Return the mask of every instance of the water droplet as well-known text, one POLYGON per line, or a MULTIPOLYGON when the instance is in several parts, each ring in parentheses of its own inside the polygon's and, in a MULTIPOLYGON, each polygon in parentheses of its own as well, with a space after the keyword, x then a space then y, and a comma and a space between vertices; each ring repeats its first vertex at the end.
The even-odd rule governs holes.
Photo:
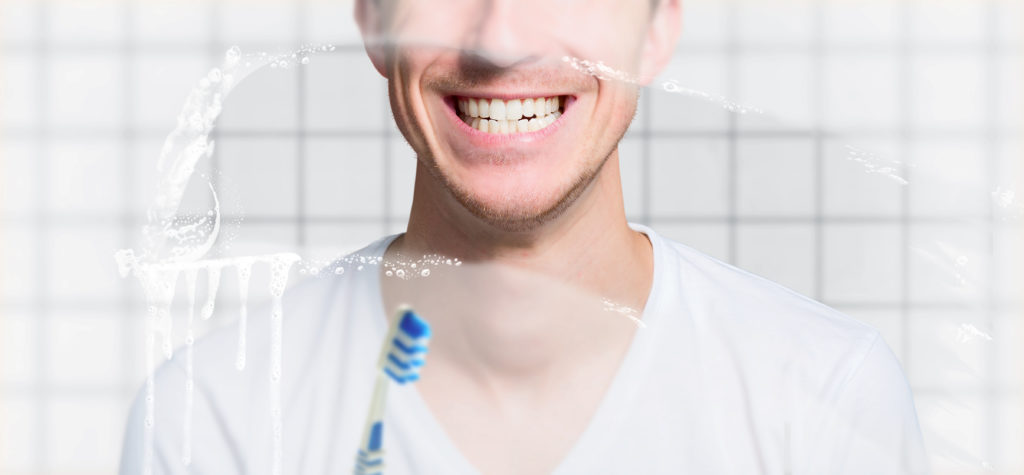
POLYGON ((344 274, 345 270, 344 268, 339 266, 335 269, 335 273, 336 275, 340 275, 344 274))
POLYGON ((359 271, 363 270, 364 266, 363 265, 359 265, 357 268, 358 272, 359 271))
POLYGON ((430 274, 430 270, 428 269, 423 269, 421 272, 421 276, 426 277, 428 277, 430 274))
POLYGON ((385 275, 389 277, 393 275, 393 272, 391 270, 387 270, 389 271, 386 271, 385 275))
POLYGON ((451 259, 447 259, 446 262, 447 265, 452 265, 452 261, 451 259))
POLYGON ((301 64, 306 65, 308 65, 310 62, 310 58, 308 57, 303 57, 301 60, 301 64))
POLYGON ((411 263, 411 268, 415 269, 416 267, 417 269, 417 264, 415 263, 411 263))
POLYGON ((233 46, 229 48, 225 54, 225 60, 228 66, 232 66, 236 64, 239 60, 241 56, 241 49, 237 46, 233 46))
POLYGON ((404 278, 405 276, 405 271, 400 269, 396 271, 396 276, 400 278, 404 278))
POLYGON ((208 78, 210 82, 215 84, 220 82, 223 77, 222 72, 217 68, 213 68, 208 74, 208 78))

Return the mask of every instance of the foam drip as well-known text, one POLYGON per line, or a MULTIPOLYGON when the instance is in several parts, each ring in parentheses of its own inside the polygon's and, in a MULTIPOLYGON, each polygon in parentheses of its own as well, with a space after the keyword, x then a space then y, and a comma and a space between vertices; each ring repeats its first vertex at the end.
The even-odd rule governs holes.
POLYGON ((212 260, 208 256, 220 234, 220 203, 212 183, 207 183, 214 207, 201 217, 179 216, 179 207, 199 161, 211 157, 215 149, 215 142, 209 139, 227 96, 242 79, 264 67, 281 68, 309 64, 311 56, 336 50, 332 45, 307 45, 289 54, 260 53, 244 55, 237 46, 226 51, 222 65, 211 70, 190 93, 177 119, 176 127, 165 140, 157 165, 160 176, 154 199, 147 212, 147 223, 143 228, 143 246, 138 254, 130 249, 116 251, 115 256, 122 277, 133 275, 143 286, 147 301, 148 328, 146 334, 146 367, 144 435, 144 474, 153 473, 155 416, 154 356, 157 332, 162 334, 161 351, 165 358, 172 358, 174 329, 171 309, 178 275, 184 271, 187 289, 185 405, 183 422, 182 461, 187 468, 192 462, 192 429, 194 382, 193 354, 197 274, 204 270, 208 277, 206 301, 198 313, 205 321, 213 317, 222 269, 232 267, 238 272, 240 298, 239 343, 235 366, 242 370, 245 366, 249 279, 253 265, 268 265, 273 276, 270 290, 273 310, 271 316, 271 415, 274 438, 274 474, 281 474, 281 436, 283 432, 280 403, 283 318, 283 296, 291 266, 300 259, 296 254, 286 253, 212 260))

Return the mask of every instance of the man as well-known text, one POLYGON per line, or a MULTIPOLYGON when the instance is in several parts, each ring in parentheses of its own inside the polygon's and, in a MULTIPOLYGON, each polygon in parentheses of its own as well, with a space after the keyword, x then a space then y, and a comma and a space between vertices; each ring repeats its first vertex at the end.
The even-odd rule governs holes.
MULTIPOLYGON (((723 473, 874 474, 926 472, 927 467, 910 391, 897 361, 876 331, 825 306, 625 221, 617 146, 635 114, 639 85, 651 80, 669 60, 680 29, 681 0, 442 0, 357 0, 356 13, 372 63, 387 81, 396 123, 417 154, 415 189, 407 232, 379 240, 342 262, 385 262, 381 267, 348 266, 342 276, 297 287, 286 296, 283 473, 339 473, 351 470, 370 396, 374 361, 390 310, 409 302, 433 325, 435 336, 421 382, 392 392, 388 401, 384 441, 388 473, 561 473, 723 473), (608 80, 568 67, 573 58, 600 62, 632 80, 608 80), (409 279, 426 264, 434 273, 428 278, 409 279)), ((191 470, 206 473, 269 473, 271 445, 264 358, 254 356, 246 372, 232 370, 233 332, 213 335, 197 346, 196 360, 209 362, 197 370, 191 470)), ((156 421, 156 472, 181 473, 181 403, 172 394, 184 381, 176 359, 157 373, 160 395, 156 421)), ((140 472, 141 410, 137 402, 127 438, 122 473, 140 472)), ((251 334, 265 335, 257 321, 251 334)))

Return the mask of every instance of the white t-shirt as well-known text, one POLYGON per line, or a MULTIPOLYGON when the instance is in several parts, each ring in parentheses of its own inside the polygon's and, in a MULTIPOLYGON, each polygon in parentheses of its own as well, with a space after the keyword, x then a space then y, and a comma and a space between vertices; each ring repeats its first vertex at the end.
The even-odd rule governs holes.
MULTIPOLYGON (((818 302, 663 237, 643 225, 630 225, 650 237, 654 258, 653 285, 635 338, 592 420, 555 472, 559 474, 863 474, 928 473, 927 461, 909 386, 898 362, 877 331, 818 302)), ((299 284, 285 294, 283 401, 283 474, 351 474, 370 399, 377 355, 386 330, 378 267, 367 265, 365 270, 299 284)), ((272 444, 268 378, 269 320, 252 311, 249 320, 249 363, 244 371, 234 369, 236 328, 215 332, 195 345, 195 388, 190 469, 182 463, 185 370, 181 351, 156 372, 155 450, 153 473, 270 474, 272 444)), ((447 435, 413 386, 392 385, 387 407, 384 444, 388 474, 478 474, 447 435)), ((142 474, 144 395, 140 393, 129 416, 120 473, 142 474)), ((397 234, 378 240, 355 254, 380 257, 397 234)))

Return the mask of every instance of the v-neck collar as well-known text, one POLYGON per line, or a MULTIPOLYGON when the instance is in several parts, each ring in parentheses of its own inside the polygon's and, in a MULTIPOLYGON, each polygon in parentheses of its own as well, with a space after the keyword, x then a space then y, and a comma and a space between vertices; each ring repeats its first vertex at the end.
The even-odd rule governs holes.
MULTIPOLYGON (((629 406, 639 389, 629 381, 642 380, 652 358, 654 333, 658 331, 663 297, 660 289, 664 276, 663 261, 666 252, 662 239, 649 227, 629 222, 631 228, 646 235, 652 245, 653 269, 652 285, 641 318, 642 325, 637 329, 629 348, 596 410, 584 430, 552 473, 565 475, 588 472, 587 464, 593 462, 592 457, 586 457, 581 454, 601 453, 604 445, 609 444, 608 434, 614 433, 619 418, 624 417, 623 412, 614 409, 629 406)), ((414 420, 417 428, 425 433, 425 440, 431 441, 435 450, 455 473, 480 473, 459 450, 434 415, 414 384, 406 390, 392 392, 395 397, 387 409, 414 420)), ((375 314, 371 315, 378 338, 382 339, 387 331, 386 310, 383 303, 381 291, 382 269, 371 275, 367 295, 372 301, 375 314)), ((370 247, 373 257, 383 257, 388 247, 401 234, 395 234, 381 239, 370 247)))

